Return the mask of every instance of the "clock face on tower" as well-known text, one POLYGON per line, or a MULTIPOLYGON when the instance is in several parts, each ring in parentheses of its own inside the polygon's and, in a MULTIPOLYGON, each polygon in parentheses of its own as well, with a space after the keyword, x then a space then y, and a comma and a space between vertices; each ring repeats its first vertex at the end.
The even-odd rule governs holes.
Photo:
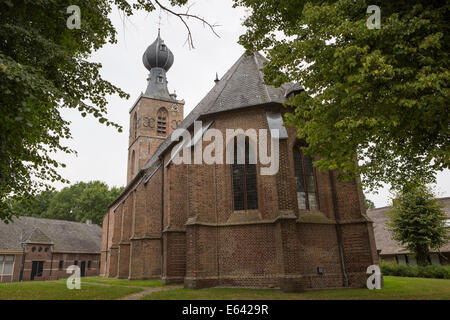
POLYGON ((171 106, 172 111, 177 112, 178 112, 179 108, 178 105, 175 104, 171 106))

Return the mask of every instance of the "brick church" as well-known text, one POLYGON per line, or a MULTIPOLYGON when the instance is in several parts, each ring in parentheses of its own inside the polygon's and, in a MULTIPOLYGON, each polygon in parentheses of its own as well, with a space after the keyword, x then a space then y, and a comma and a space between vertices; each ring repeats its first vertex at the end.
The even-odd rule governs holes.
POLYGON ((249 55, 243 54, 192 111, 183 119, 184 102, 168 91, 166 74, 173 64, 174 56, 159 35, 143 54, 143 64, 149 71, 148 86, 130 109, 130 122, 127 185, 121 195, 111 204, 103 222, 101 261, 101 275, 126 279, 161 279, 167 283, 184 283, 185 287, 196 288, 215 286, 278 287, 290 291, 312 288, 339 287, 360 287, 365 286, 367 266, 378 263, 372 224, 366 214, 359 180, 338 182, 336 172, 321 172, 312 166, 312 159, 301 151, 302 142, 297 139, 295 128, 282 126, 283 116, 287 110, 282 104, 291 96, 304 90, 297 84, 288 83, 279 88, 264 85, 261 69, 266 60, 257 52, 249 55), (187 129, 194 138, 190 143, 207 145, 200 136, 209 128, 224 132, 228 129, 279 129, 279 171, 272 175, 260 175, 262 162, 250 163, 247 158, 252 143, 245 143, 245 160, 243 164, 174 164, 172 150, 178 145, 169 137, 176 128, 187 129), (194 135, 194 120, 204 123, 199 137, 194 135))

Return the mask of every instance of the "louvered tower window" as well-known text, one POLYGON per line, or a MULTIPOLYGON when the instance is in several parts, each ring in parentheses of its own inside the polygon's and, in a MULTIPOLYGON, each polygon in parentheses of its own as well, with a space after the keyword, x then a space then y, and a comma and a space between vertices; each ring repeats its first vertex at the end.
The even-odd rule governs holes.
POLYGON ((313 166, 311 157, 304 154, 301 150, 299 145, 296 145, 293 150, 294 156, 294 162, 295 176, 297 196, 298 208, 301 210, 314 210, 318 209, 317 193, 316 184, 316 180, 313 166))
POLYGON ((232 167, 233 201, 234 199, 234 210, 241 210, 256 209, 258 208, 257 189, 256 168, 256 164, 249 164, 249 155, 250 149, 248 137, 246 137, 245 144, 245 164, 238 164, 238 155, 237 140, 235 137, 234 146, 234 161, 232 167))
POLYGON ((167 123, 168 113, 166 109, 164 108, 160 108, 157 114, 157 134, 161 136, 165 136, 167 132, 167 123))

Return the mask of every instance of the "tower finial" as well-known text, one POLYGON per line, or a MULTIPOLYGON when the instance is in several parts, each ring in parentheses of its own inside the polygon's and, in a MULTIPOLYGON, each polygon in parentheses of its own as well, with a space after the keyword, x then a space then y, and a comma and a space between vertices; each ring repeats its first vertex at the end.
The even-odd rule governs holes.
POLYGON ((158 25, 158 36, 160 36, 161 18, 162 20, 161 13, 161 6, 160 8, 159 15, 158 20, 159 18, 158 25))

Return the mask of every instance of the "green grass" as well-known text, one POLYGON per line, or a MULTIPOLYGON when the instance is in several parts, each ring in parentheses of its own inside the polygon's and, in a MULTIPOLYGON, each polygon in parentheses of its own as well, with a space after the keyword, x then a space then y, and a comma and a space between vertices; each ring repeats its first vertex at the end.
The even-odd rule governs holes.
POLYGON ((126 286, 147 287, 157 287, 165 285, 161 281, 157 280, 131 280, 112 278, 107 278, 96 276, 98 277, 90 277, 82 278, 82 283, 95 283, 112 285, 117 286, 126 286))
POLYGON ((63 279, 55 281, 34 281, 20 282, 4 283, 0 284, 0 300, 107 300, 120 298, 130 294, 136 293, 142 291, 142 288, 136 288, 117 285, 99 285, 95 283, 88 283, 87 278, 83 278, 81 284, 81 289, 79 290, 75 289, 69 290, 66 285, 66 279, 63 279))
POLYGON ((178 299, 193 300, 199 299, 212 300, 220 299, 231 300, 249 299, 272 300, 284 299, 289 300, 295 299, 304 300, 348 300, 393 299, 406 299, 410 300, 419 299, 450 299, 450 280, 438 279, 408 278, 387 276, 384 279, 384 287, 380 290, 358 289, 344 289, 322 290, 308 291, 301 293, 284 293, 279 290, 269 290, 225 288, 217 288, 196 290, 184 289, 177 289, 166 291, 156 292, 146 296, 142 299, 154 300, 178 299))
MULTIPOLYGON (((299 299, 303 300, 338 299, 348 300, 357 299, 450 299, 450 280, 439 279, 410 278, 385 276, 385 287, 380 290, 356 289, 341 289, 308 291, 301 293, 284 293, 279 290, 268 290, 225 288, 217 288, 197 290, 181 289, 176 289, 165 291, 155 292, 144 297, 144 299, 181 299, 185 300, 196 299, 225 299, 229 300, 252 299, 270 300, 281 299, 299 299)), ((0 283, 0 300, 32 300, 36 299, 59 300, 104 300, 121 298, 127 295, 140 292, 146 287, 158 287, 164 284, 158 280, 126 280, 111 278, 90 277, 82 279, 80 290, 67 290, 65 279, 54 281, 33 281, 17 283, 0 283)))

